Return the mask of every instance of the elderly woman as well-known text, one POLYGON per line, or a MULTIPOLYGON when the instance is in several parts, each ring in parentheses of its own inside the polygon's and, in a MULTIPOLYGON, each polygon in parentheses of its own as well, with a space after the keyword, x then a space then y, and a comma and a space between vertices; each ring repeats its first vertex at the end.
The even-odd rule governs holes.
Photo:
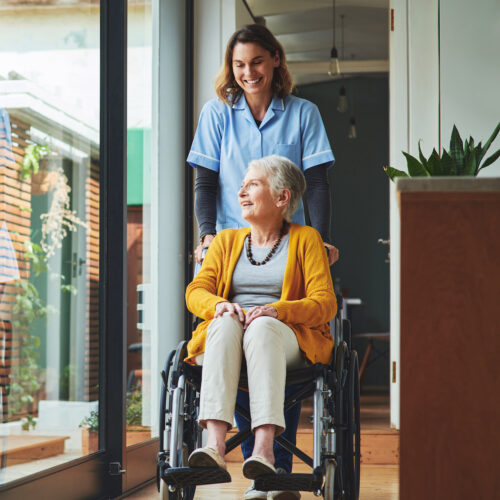
POLYGON ((222 230, 213 240, 201 269, 187 289, 186 299, 189 310, 206 320, 196 329, 189 344, 187 361, 203 365, 199 422, 208 432, 207 446, 194 451, 189 458, 189 466, 219 466, 225 468, 225 435, 232 425, 242 359, 246 360, 250 401, 251 427, 255 437, 253 453, 243 464, 244 477, 252 479, 261 474, 274 472, 273 437, 284 430, 285 424, 283 411, 286 368, 303 367, 307 363, 329 363, 333 345, 328 323, 336 314, 336 302, 326 254, 320 234, 314 228, 289 223, 305 189, 305 180, 299 168, 287 158, 270 156, 250 163, 238 194, 243 218, 251 225, 247 228, 222 230))

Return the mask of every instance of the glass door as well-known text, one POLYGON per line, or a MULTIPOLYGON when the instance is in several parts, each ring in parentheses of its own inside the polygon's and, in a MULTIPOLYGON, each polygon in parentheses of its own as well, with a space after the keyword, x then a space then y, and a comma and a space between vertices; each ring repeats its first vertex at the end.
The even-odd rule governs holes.
POLYGON ((110 147, 109 129, 118 129, 125 116, 110 116, 109 108, 119 108, 122 95, 113 88, 116 97, 107 98, 114 78, 123 81, 123 64, 108 65, 108 60, 120 59, 119 43, 114 47, 107 41, 124 39, 125 16, 107 16, 115 1, 106 4, 57 0, 50 2, 3 2, 0 20, 0 428, 0 497, 5 498, 106 498, 121 493, 121 440, 124 393, 119 389, 109 390, 114 379, 110 367, 116 368, 109 343, 119 350, 123 335, 113 317, 120 316, 123 305, 110 311, 109 288, 118 294, 123 273, 109 264, 112 259, 119 264, 124 242, 109 244, 110 227, 120 229, 120 199, 115 197, 111 207, 106 195, 112 155, 117 179, 123 176, 123 159, 112 151, 121 145, 118 137, 110 147))
POLYGON ((30 8, 12 3, 1 16, 2 77, 0 81, 0 100, 2 136, 1 173, 2 272, 1 327, 3 365, 0 385, 2 390, 1 454, 0 484, 6 483, 97 451, 99 350, 98 340, 99 328, 99 204, 100 12, 99 5, 74 8, 63 1, 46 6, 42 3, 30 8))

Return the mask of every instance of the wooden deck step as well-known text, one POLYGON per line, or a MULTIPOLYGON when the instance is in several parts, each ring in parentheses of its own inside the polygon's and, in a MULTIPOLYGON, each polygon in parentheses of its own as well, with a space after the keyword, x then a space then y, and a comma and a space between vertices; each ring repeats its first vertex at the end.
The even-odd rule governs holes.
POLYGON ((65 440, 70 438, 63 436, 47 436, 25 434, 21 435, 16 435, 0 436, 0 459, 3 463, 4 457, 6 457, 6 466, 11 466, 39 459, 55 456, 64 453, 65 440))
MULTIPOLYGON (((370 395, 361 397, 361 460, 362 464, 379 465, 399 465, 399 431, 390 428, 390 415, 389 400, 387 395, 370 395)), ((305 400, 303 404, 297 437, 297 444, 299 448, 312 457, 312 425, 309 418, 312 414, 312 401, 305 400)), ((226 456, 227 462, 242 462, 243 458, 239 447, 226 456)), ((294 456, 294 463, 301 463, 301 460, 294 456)), ((235 434, 235 429, 228 434, 228 438, 235 434)))

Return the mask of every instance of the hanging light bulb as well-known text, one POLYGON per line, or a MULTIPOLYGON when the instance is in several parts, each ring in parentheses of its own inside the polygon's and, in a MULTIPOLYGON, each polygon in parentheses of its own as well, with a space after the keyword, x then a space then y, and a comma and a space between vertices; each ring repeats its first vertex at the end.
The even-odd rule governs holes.
POLYGON ((357 132, 355 118, 353 117, 351 117, 350 122, 350 124, 348 136, 349 139, 356 139, 357 137, 357 132))
POLYGON ((329 76, 334 76, 339 75, 341 74, 339 62, 338 57, 338 53, 336 47, 333 47, 331 51, 331 57, 328 72, 329 76))
POLYGON ((339 99, 337 107, 337 111, 341 113, 345 113, 347 111, 348 107, 348 103, 346 95, 346 90, 344 85, 342 85, 340 89, 339 95, 339 99))
POLYGON ((335 0, 333 0, 332 6, 333 8, 332 36, 333 40, 333 45, 331 51, 331 55, 328 72, 328 75, 334 77, 332 76, 340 75, 340 67, 338 57, 338 52, 336 46, 336 38, 335 34, 336 24, 336 15, 335 0))

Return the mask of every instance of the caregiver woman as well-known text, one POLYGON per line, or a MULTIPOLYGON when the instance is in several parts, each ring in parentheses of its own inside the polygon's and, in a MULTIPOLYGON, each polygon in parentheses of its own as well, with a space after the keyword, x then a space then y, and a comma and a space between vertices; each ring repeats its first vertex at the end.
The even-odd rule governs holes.
MULTIPOLYGON (((215 89, 218 97, 206 103, 202 110, 194 140, 187 160, 190 165, 197 168, 195 191, 195 209, 200 231, 200 243, 196 257, 200 263, 202 248, 210 244, 216 232, 228 228, 247 227, 247 223, 242 219, 236 196, 249 161, 273 154, 287 157, 303 170, 307 183, 306 198, 312 225, 321 235, 329 251, 330 265, 338 259, 338 250, 329 244, 330 202, 327 168, 333 165, 334 158, 318 108, 310 102, 291 95, 293 85, 292 78, 288 70, 284 51, 281 45, 266 27, 255 24, 246 26, 235 32, 228 42, 222 68, 215 81, 215 89)), ((304 225, 304 210, 301 203, 292 221, 304 225)))
MULTIPOLYGON (((282 46, 265 26, 255 24, 246 26, 234 33, 228 42, 222 68, 216 79, 215 86, 217 97, 204 105, 187 162, 196 169, 195 209, 200 231, 200 244, 196 250, 196 260, 200 262, 203 248, 209 246, 217 232, 223 229, 247 227, 248 223, 242 218, 237 195, 247 167, 250 161, 274 154, 286 157, 299 166, 304 173, 307 182, 306 199, 312 226, 317 229, 329 251, 330 265, 338 259, 338 251, 330 242, 329 234, 330 220, 330 197, 327 170, 335 160, 317 107, 309 101, 291 95, 293 85, 282 46)), ((300 412, 300 404, 285 414, 286 426, 285 437, 294 443, 300 412)), ((290 472, 293 456, 278 445, 275 451, 276 467, 290 472)), ((301 202, 291 222, 305 224, 304 209, 301 202)), ((252 451, 253 443, 251 439, 242 444, 243 455, 246 459, 252 451)), ((240 391, 237 401, 248 408, 248 396, 240 391)), ((247 498, 266 498, 263 492, 248 492, 247 498)), ((296 498, 300 496, 283 492, 271 498, 296 498)), ((242 424, 236 416, 238 427, 242 424)))

